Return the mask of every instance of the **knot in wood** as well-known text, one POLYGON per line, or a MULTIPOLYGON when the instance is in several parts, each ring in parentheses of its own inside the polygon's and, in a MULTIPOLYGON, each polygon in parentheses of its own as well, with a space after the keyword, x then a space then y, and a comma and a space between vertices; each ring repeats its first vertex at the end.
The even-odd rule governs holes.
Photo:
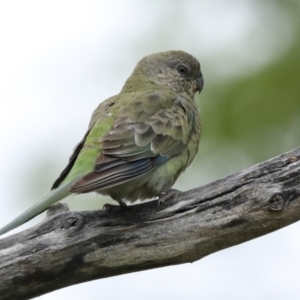
POLYGON ((71 216, 73 217, 69 217, 65 219, 61 227, 61 229, 72 229, 77 228, 78 219, 79 218, 71 216))
POLYGON ((298 157, 297 156, 293 156, 289 158, 288 161, 292 163, 297 161, 298 159, 298 157))
POLYGON ((278 194, 274 194, 269 200, 268 206, 271 211, 282 211, 284 209, 285 205, 285 201, 282 195, 283 194, 276 193, 278 194))

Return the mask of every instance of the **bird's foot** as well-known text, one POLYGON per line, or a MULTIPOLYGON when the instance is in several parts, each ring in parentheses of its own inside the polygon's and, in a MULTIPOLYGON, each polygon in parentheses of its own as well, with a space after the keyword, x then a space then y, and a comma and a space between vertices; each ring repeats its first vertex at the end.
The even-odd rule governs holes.
POLYGON ((158 196, 158 204, 159 206, 163 204, 169 199, 181 192, 182 191, 180 191, 176 189, 170 189, 170 190, 166 192, 162 192, 156 196, 158 196))
POLYGON ((117 202, 119 202, 119 205, 118 205, 107 203, 104 205, 103 206, 103 211, 109 211, 113 210, 117 208, 126 208, 127 206, 125 202, 121 200, 117 202))

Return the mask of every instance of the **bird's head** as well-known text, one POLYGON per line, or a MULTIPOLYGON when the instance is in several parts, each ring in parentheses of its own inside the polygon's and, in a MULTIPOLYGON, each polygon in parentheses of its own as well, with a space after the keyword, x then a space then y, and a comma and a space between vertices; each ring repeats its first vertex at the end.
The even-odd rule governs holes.
POLYGON ((199 62, 191 55, 183 51, 167 51, 165 52, 156 53, 145 57, 139 61, 131 76, 135 79, 134 81, 138 80, 141 84, 145 84, 149 83, 170 88, 180 95, 187 95, 192 98, 193 98, 196 92, 201 92, 204 83, 199 62))

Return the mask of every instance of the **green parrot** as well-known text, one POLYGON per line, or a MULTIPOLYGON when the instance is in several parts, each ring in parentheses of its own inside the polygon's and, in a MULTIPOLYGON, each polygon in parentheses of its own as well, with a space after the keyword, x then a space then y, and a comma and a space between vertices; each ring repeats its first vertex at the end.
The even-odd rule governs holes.
POLYGON ((194 99, 195 93, 201 91, 204 84, 199 62, 191 55, 182 51, 167 51, 153 54, 145 57, 139 61, 133 72, 124 85, 120 93, 102 102, 93 113, 86 133, 81 142, 76 146, 68 164, 54 183, 51 191, 41 202, 37 203, 7 225, 0 229, 0 235, 5 233, 21 225, 47 209, 53 204, 71 194, 77 194, 93 192, 109 196, 123 205, 127 202, 152 198, 169 192, 180 174, 191 164, 197 152, 201 134, 201 124, 199 111, 194 99))

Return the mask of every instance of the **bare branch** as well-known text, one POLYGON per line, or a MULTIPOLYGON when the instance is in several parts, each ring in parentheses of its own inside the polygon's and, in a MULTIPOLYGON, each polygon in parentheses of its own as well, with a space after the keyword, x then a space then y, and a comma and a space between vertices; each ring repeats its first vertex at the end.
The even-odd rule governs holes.
POLYGON ((170 265, 192 262, 214 252, 252 239, 284 227, 300 219, 300 148, 294 150, 235 174, 201 187, 179 194, 160 206, 154 201, 111 211, 97 211, 69 212, 66 205, 58 204, 49 209, 47 217, 43 222, 27 230, 0 240, 0 300, 26 299, 81 282, 170 265))

